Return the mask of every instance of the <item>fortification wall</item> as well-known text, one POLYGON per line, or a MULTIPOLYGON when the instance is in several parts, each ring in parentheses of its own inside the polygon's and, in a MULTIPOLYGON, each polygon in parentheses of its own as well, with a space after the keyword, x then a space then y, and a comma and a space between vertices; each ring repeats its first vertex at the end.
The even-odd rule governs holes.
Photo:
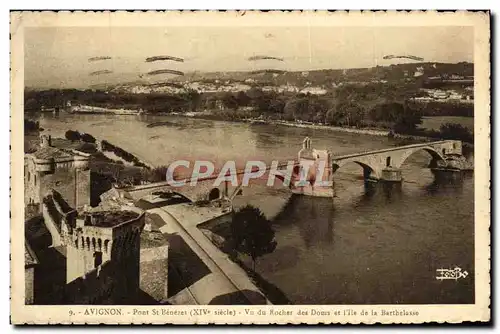
POLYGON ((88 169, 84 170, 78 169, 77 168, 75 177, 76 185, 76 192, 75 207, 79 208, 86 205, 90 205, 91 191, 90 170, 88 169))
POLYGON ((168 245, 150 249, 141 250, 140 269, 140 289, 157 301, 160 302, 168 298, 168 245))
POLYGON ((114 266, 110 262, 106 262, 97 268, 93 269, 84 276, 78 278, 66 285, 65 294, 65 299, 68 304, 113 304, 117 298, 118 293, 126 293, 126 291, 120 291, 119 276, 114 266))
POLYGON ((62 245, 63 241, 61 235, 61 221, 62 217, 54 206, 43 202, 42 207, 42 212, 44 220, 45 225, 49 231, 51 235, 52 239, 52 246, 55 247, 62 245))
POLYGON ((25 304, 33 304, 34 300, 34 272, 35 268, 34 267, 30 267, 25 269, 25 304))
POLYGON ((85 275, 80 277, 66 285, 65 294, 65 299, 68 304, 123 304, 135 299, 139 292, 139 281, 130 279, 131 275, 128 273, 134 269, 124 270, 123 266, 110 261, 103 264, 92 270, 85 275))
POLYGON ((39 173, 40 184, 39 187, 40 191, 40 195, 43 196, 50 192, 52 189, 56 191, 61 194, 62 198, 72 207, 76 207, 76 179, 75 170, 65 168, 61 169, 57 169, 52 173, 39 173))
POLYGON ((31 159, 25 159, 24 170, 24 185, 25 205, 31 204, 40 203, 39 188, 35 186, 33 177, 37 174, 33 172, 34 170, 34 165, 31 159))

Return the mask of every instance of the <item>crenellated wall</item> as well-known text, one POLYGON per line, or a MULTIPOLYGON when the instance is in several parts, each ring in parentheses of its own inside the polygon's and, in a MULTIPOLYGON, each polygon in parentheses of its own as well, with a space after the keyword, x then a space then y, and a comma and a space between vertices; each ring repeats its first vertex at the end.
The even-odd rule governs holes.
POLYGON ((71 234, 67 236, 67 282, 69 283, 85 275, 93 270, 98 266, 105 262, 111 262, 118 271, 123 271, 122 275, 126 275, 129 284, 139 286, 140 237, 145 223, 143 213, 137 215, 137 217, 111 227, 91 225, 87 225, 83 219, 77 219, 76 226, 71 234))

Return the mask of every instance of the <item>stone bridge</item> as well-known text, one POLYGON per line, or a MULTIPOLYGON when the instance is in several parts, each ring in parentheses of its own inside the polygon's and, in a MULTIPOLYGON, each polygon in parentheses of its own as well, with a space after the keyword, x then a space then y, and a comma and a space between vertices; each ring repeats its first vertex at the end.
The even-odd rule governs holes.
MULTIPOLYGON (((166 182, 158 182, 150 184, 129 187, 117 189, 117 196, 134 201, 136 201, 147 196, 158 192, 171 191, 181 194, 191 201, 213 200, 222 197, 226 192, 224 183, 217 187, 214 187, 214 179, 202 180, 197 182, 196 186, 192 186, 187 183, 186 185, 179 187, 175 187, 166 182)), ((226 191, 230 196, 232 193, 231 188, 226 191)))
POLYGON ((447 167, 449 161, 462 154, 462 145, 460 141, 451 140, 440 141, 402 146, 379 150, 332 157, 332 173, 349 163, 355 163, 361 166, 363 169, 365 179, 396 181, 401 181, 401 167, 408 158, 415 153, 420 151, 424 151, 430 154, 432 158, 429 167, 447 167))
POLYGON ((338 156, 333 156, 329 150, 322 150, 312 149, 310 138, 304 138, 303 147, 298 154, 298 165, 303 167, 295 167, 294 174, 295 179, 306 178, 309 184, 292 188, 292 193, 322 197, 329 197, 334 196, 334 173, 345 165, 354 162, 363 168, 363 173, 365 181, 402 181, 401 167, 411 155, 419 151, 426 151, 431 155, 432 159, 429 167, 445 170, 460 170, 462 161, 462 141, 448 140, 393 147, 385 149, 338 156), (328 182, 318 186, 317 181, 328 182), (307 170, 307 177, 303 173, 307 170), (309 165, 308 169, 302 168, 309 165))
MULTIPOLYGON (((413 154, 420 151, 428 152, 432 158, 429 168, 437 167, 443 169, 461 169, 456 163, 462 156, 462 142, 455 140, 448 140, 415 144, 359 153, 337 156, 333 156, 329 150, 322 150, 312 149, 310 138, 305 138, 301 149, 296 160, 291 177, 290 189, 293 193, 313 196, 328 197, 334 197, 333 174, 345 165, 351 163, 356 163, 362 167, 365 180, 379 181, 402 181, 401 165, 413 154), (329 181, 332 185, 314 185, 318 180, 329 181), (305 179, 310 182, 304 185, 297 185, 296 181, 305 179)), ((198 180, 196 186, 191 186, 188 179, 184 186, 174 187, 165 181, 157 183, 118 189, 116 195, 135 201, 157 192, 168 191, 173 191, 183 195, 191 201, 212 200, 227 197, 232 200, 241 188, 241 179, 236 187, 227 182, 223 182, 215 188, 214 181, 217 175, 202 180, 198 180)), ((285 172, 287 166, 285 163, 278 165, 280 171, 285 172)), ((245 170, 237 170, 238 179, 243 174, 245 170)), ((279 179, 283 182, 283 178, 277 177, 279 179)))

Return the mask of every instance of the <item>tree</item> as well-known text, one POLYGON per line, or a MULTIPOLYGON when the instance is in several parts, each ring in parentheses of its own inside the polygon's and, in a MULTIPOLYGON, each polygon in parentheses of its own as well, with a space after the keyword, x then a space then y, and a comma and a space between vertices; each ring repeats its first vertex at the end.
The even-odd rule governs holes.
POLYGON ((235 98, 239 106, 243 107, 248 106, 249 102, 250 104, 250 99, 248 95, 243 91, 239 91, 236 96, 235 98))
POLYGON ((406 134, 413 134, 416 132, 418 125, 422 124, 422 120, 421 113, 417 110, 413 110, 409 108, 405 105, 402 112, 398 114, 393 128, 395 133, 406 134))
POLYGON ((87 133, 82 133, 80 137, 81 140, 87 143, 96 143, 96 138, 91 135, 87 133))
POLYGON ((252 107, 256 110, 262 111, 266 111, 270 100, 268 95, 261 90, 261 89, 254 87, 253 87, 247 91, 246 94, 250 100, 248 105, 252 107))
POLYGON ((338 101, 345 102, 350 102, 355 101, 359 94, 357 90, 357 87, 353 85, 344 85, 340 87, 338 87, 335 91, 335 96, 338 101))
POLYGON ((223 95, 222 100, 222 102, 226 108, 231 109, 237 109, 239 105, 238 106, 238 101, 234 95, 235 94, 229 93, 231 92, 227 92, 223 95))
POLYGON ((79 141, 81 138, 81 136, 79 132, 78 131, 68 130, 65 134, 65 138, 71 141, 79 141))
POLYGON ((473 143, 474 139, 473 133, 470 130, 470 129, 460 124, 452 123, 445 123, 440 126, 440 134, 443 139, 448 139, 461 140, 466 142, 473 143))
POLYGON ((191 111, 196 111, 200 105, 202 101, 200 93, 196 90, 192 89, 188 89, 182 94, 180 94, 180 96, 185 102, 186 108, 191 111))
POLYGON ((288 101, 285 105, 283 110, 285 119, 288 120, 296 120, 300 119, 304 120, 305 119, 304 115, 307 113, 308 109, 308 102, 307 98, 303 97, 305 98, 293 98, 288 101))
POLYGON ((327 123, 334 125, 341 126, 360 126, 364 118, 365 113, 363 107, 358 104, 351 102, 342 102, 337 104, 334 108, 329 110, 326 115, 326 119, 327 123))
POLYGON ((394 102, 381 103, 374 106, 369 112, 369 116, 371 120, 378 122, 394 122, 398 121, 401 115, 404 114, 404 105, 400 103, 394 102))
POLYGON ((231 225, 231 229, 234 249, 248 255, 252 258, 254 271, 257 258, 272 252, 276 249, 277 243, 275 240, 275 234, 270 222, 259 209, 249 205, 242 208, 234 214, 231 225))
POLYGON ((282 114, 284 110, 285 105, 285 101, 282 99, 278 97, 273 97, 269 103, 268 107, 268 111, 274 114, 282 114))

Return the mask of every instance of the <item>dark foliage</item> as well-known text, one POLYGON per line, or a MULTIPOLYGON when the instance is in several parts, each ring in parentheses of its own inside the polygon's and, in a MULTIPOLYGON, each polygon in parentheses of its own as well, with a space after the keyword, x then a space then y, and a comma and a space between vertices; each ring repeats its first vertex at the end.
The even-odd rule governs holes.
POLYGON ((166 181, 166 175, 168 168, 168 166, 160 166, 150 169, 143 169, 141 175, 142 180, 148 182, 157 182, 166 181))
POLYGON ((65 138, 71 141, 79 141, 81 139, 81 135, 78 131, 68 130, 65 134, 65 138))
POLYGON ((140 167, 147 167, 145 164, 140 161, 137 157, 130 153, 117 146, 114 145, 105 140, 102 140, 101 145, 103 151, 108 151, 112 152, 118 156, 126 161, 134 164, 135 166, 140 167))
POLYGON ((440 134, 443 139, 450 139, 461 140, 466 142, 473 143, 474 141, 474 137, 471 131, 466 127, 460 124, 451 123, 447 123, 440 126, 440 134))
POLYGON ((252 258, 254 265, 257 258, 272 252, 276 249, 277 243, 275 240, 275 234, 270 222, 259 209, 251 206, 245 206, 234 214, 231 225, 231 233, 233 240, 233 248, 240 252, 248 255, 252 258))
POLYGON ((92 143, 92 144, 96 143, 96 138, 91 135, 86 133, 82 133, 80 137, 81 140, 87 143, 92 143))
POLYGON ((417 109, 421 111, 421 116, 455 116, 470 117, 474 117, 474 104, 472 103, 464 104, 466 103, 453 102, 449 102, 445 103, 441 102, 434 102, 420 103, 412 102, 414 103, 409 103, 409 107, 414 110, 417 109))
POLYGON ((40 130, 39 123, 40 122, 24 118, 24 130, 25 134, 34 133, 32 132, 37 132, 40 130))

